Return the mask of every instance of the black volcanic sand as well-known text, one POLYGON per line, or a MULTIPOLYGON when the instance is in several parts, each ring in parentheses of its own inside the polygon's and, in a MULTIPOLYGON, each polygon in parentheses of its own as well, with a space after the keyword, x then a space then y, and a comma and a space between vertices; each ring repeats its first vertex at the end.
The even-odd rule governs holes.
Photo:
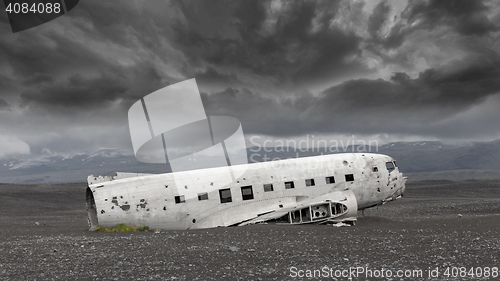
POLYGON ((500 280, 491 268, 500 266, 500 180, 463 181, 424 181, 408 182, 405 197, 380 207, 366 210, 364 217, 361 213, 357 225, 349 227, 336 227, 329 225, 304 225, 296 226, 269 224, 204 230, 120 233, 89 232, 85 208, 85 183, 65 184, 17 185, 0 184, 0 254, 0 280, 296 280, 500 280), (395 277, 397 272, 411 274, 410 270, 422 271, 423 277, 395 277), (367 277, 366 273, 354 274, 358 268, 371 271, 372 276, 384 274, 383 278, 367 277), (490 273, 489 277, 476 278, 481 271, 490 273), (342 273, 347 274, 351 268, 350 277, 334 277, 342 273), (439 276, 429 279, 430 270, 439 276), (308 274, 315 274, 317 278, 307 278, 308 274), (393 276, 388 279, 389 269, 393 276))

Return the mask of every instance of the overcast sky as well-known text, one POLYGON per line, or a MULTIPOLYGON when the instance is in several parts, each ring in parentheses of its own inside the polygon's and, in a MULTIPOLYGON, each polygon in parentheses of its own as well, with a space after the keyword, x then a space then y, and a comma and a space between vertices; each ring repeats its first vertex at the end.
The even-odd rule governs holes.
POLYGON ((311 134, 329 139, 340 138, 378 139, 382 141, 417 140, 491 140, 500 138, 500 7, 499 1, 249 1, 110 1, 84 0, 66 15, 43 25, 13 34, 5 13, 0 14, 0 158, 20 154, 68 154, 114 148, 133 154, 126 114, 131 105, 140 98, 162 87, 194 77, 198 82, 207 114, 235 116, 241 121, 246 137, 259 136, 263 139, 299 139, 311 134))

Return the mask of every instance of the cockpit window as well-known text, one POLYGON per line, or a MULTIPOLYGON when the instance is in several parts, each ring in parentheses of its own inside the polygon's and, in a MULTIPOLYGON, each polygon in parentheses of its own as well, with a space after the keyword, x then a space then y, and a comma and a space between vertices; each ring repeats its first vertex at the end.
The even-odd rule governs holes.
POLYGON ((392 172, 395 168, 394 164, 392 163, 394 162, 386 162, 386 167, 390 174, 390 172, 392 172))

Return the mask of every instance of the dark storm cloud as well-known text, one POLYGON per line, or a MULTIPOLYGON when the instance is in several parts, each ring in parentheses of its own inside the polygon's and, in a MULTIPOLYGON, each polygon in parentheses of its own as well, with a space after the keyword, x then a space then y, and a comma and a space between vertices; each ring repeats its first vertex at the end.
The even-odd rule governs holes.
POLYGON ((434 0, 430 1, 415 1, 409 7, 406 18, 410 21, 422 20, 422 25, 429 29, 435 28, 437 26, 446 25, 456 30, 459 34, 466 35, 477 35, 481 36, 491 32, 499 30, 499 26, 496 25, 489 20, 486 14, 489 8, 483 1, 473 1, 463 0, 445 1, 434 0))
POLYGON ((51 84, 45 87, 37 89, 31 89, 21 94, 22 103, 26 105, 32 102, 55 106, 74 107, 78 107, 85 110, 89 105, 104 104, 108 101, 113 101, 122 95, 126 90, 126 80, 122 77, 108 73, 100 73, 96 78, 85 78, 79 74, 73 75, 59 83, 51 84))
POLYGON ((208 115, 233 115, 242 121, 245 133, 275 136, 295 136, 310 133, 373 133, 392 132, 401 134, 454 135, 459 122, 479 130, 478 124, 488 123, 478 110, 467 113, 470 109, 487 101, 498 102, 490 97, 498 92, 499 63, 497 47, 485 43, 498 29, 498 15, 489 11, 487 5, 480 1, 410 1, 406 7, 401 7, 400 2, 383 1, 373 7, 370 2, 334 1, 165 1, 161 0, 109 2, 110 1, 83 1, 66 15, 34 29, 12 34, 4 15, 0 15, 0 95, 0 133, 24 141, 35 151, 64 149, 98 147, 103 144, 131 148, 126 116, 128 108, 141 97, 170 84, 196 77, 208 115), (478 119, 454 120, 458 116, 473 116, 478 119))
POLYGON ((193 73, 194 78, 196 78, 197 84, 201 87, 213 85, 223 85, 226 87, 230 87, 234 85, 239 85, 243 84, 236 76, 234 73, 226 74, 220 73, 214 68, 209 66, 203 71, 193 73))
POLYGON ((8 78, 0 73, 4 82, 13 77, 29 88, 20 90, 23 105, 80 105, 82 110, 95 104, 102 106, 104 101, 112 101, 118 99, 134 99, 179 80, 170 78, 166 73, 158 73, 151 61, 161 61, 180 72, 187 78, 198 77, 201 85, 216 85, 235 86, 248 84, 240 78, 242 72, 255 78, 297 82, 318 79, 363 68, 361 64, 346 64, 345 56, 359 53, 360 38, 351 33, 329 25, 338 11, 338 3, 329 1, 306 1, 284 2, 284 6, 274 11, 270 1, 178 1, 173 4, 157 1, 147 1, 140 7, 132 3, 122 3, 119 9, 110 3, 98 1, 81 3, 65 17, 71 18, 73 33, 43 32, 27 32, 0 42, 0 50, 4 55, 0 60, 14 70, 8 78), (112 58, 113 46, 138 51, 144 51, 143 58, 130 58, 131 62, 124 66, 112 58), (151 75, 140 75, 141 68, 146 68, 151 75), (183 56, 187 61, 178 60, 179 54, 183 56), (97 42, 103 46, 96 46, 97 42))
POLYGON ((388 18, 391 7, 385 2, 380 2, 375 8, 370 16, 368 20, 368 30, 371 36, 378 39, 380 36, 379 32, 384 23, 389 20, 388 18))
POLYGON ((378 46, 387 49, 394 49, 400 47, 410 35, 420 30, 426 30, 430 31, 444 27, 449 28, 450 32, 456 33, 461 36, 483 36, 488 35, 499 30, 500 26, 499 22, 493 22, 487 17, 490 7, 482 1, 472 1, 462 0, 446 1, 433 0, 429 1, 410 1, 404 11, 398 15, 391 14, 392 8, 388 2, 382 1, 375 8, 369 18, 368 23, 368 30, 371 36, 368 49, 379 54, 378 46), (384 30, 385 25, 394 20, 394 25, 388 30, 384 30))
POLYGON ((239 2, 229 1, 176 1, 186 20, 175 26, 177 48, 184 50, 192 65, 204 66, 206 64, 215 66, 242 69, 263 76, 276 78, 280 81, 301 81, 320 78, 353 68, 361 68, 361 65, 349 65, 344 62, 344 57, 359 53, 360 38, 353 33, 341 30, 329 24, 338 11, 338 2, 326 1, 284 1, 281 7, 273 9, 271 1, 243 1, 239 2))
POLYGON ((0 110, 5 110, 10 108, 10 104, 5 101, 4 99, 0 99, 0 110))
POLYGON ((384 30, 385 25, 392 20, 390 17, 391 8, 387 2, 382 1, 374 9, 368 20, 368 31, 371 37, 368 41, 369 49, 374 52, 380 54, 378 47, 383 47, 383 49, 391 49, 399 47, 405 42, 405 37, 409 35, 416 30, 418 30, 418 27, 412 27, 410 21, 405 17, 398 19, 396 15, 394 19, 396 21, 393 27, 388 31, 384 30), (377 47, 372 46, 373 43, 377 47))
POLYGON ((79 28, 86 32, 86 36, 91 39, 97 39, 115 43, 124 47, 137 48, 138 44, 146 46, 157 51, 163 47, 160 39, 163 37, 169 37, 171 33, 171 26, 176 18, 177 11, 170 5, 169 1, 145 1, 138 3, 131 1, 122 1, 118 3, 111 1, 83 1, 78 5, 78 9, 74 9, 67 16, 76 19, 79 28))
MULTIPOLYGON (((338 86, 325 90, 323 99, 338 99, 337 103, 341 104, 340 108, 356 107, 361 109, 374 107, 374 105, 383 106, 383 111, 395 106, 401 106, 405 109, 412 107, 424 108, 429 107, 437 107, 444 108, 451 107, 458 111, 479 101, 486 96, 500 92, 500 56, 496 55, 491 57, 483 55, 475 55, 452 63, 440 69, 428 69, 421 72, 417 79, 411 79, 406 73, 395 73, 392 77, 391 81, 362 79, 345 82, 338 86)), ((333 100, 326 104, 334 104, 333 100)))
POLYGON ((458 135, 462 132, 460 127, 448 122, 445 127, 437 124, 483 102, 487 97, 500 94, 500 56, 474 56, 455 62, 441 69, 428 69, 412 80, 406 73, 395 73, 390 80, 376 79, 360 79, 347 81, 326 90, 318 97, 306 94, 296 100, 286 99, 273 100, 252 92, 247 89, 239 90, 231 88, 219 93, 204 96, 204 101, 208 114, 234 116, 242 120, 245 132, 256 134, 264 134, 276 136, 291 136, 309 133, 364 134, 395 133, 407 133, 437 136, 458 135))
POLYGON ((50 106, 51 110, 58 107, 70 106, 83 111, 95 106, 100 107, 118 99, 126 101, 125 106, 145 95, 169 83, 168 81, 163 81, 153 65, 139 62, 131 66, 122 66, 115 62, 106 61, 99 53, 93 52, 81 44, 53 34, 47 34, 43 36, 34 36, 30 38, 19 37, 13 42, 4 41, 0 45, 0 50, 5 54, 4 61, 13 69, 13 73, 19 83, 28 87, 20 93, 21 104, 35 106, 50 106), (46 44, 46 40, 51 40, 50 46, 46 44))
MULTIPOLYGON (((5 33, 0 41, 0 68, 1 98, 11 104, 9 112, 4 107, 0 108, 0 136, 14 136, 28 144, 32 153, 39 153, 47 148, 56 153, 92 150, 104 146, 124 148, 131 147, 127 123, 127 112, 129 107, 141 97, 167 85, 177 81, 161 71, 159 62, 170 59, 168 52, 163 51, 160 42, 169 28, 160 28, 166 20, 162 17, 154 16, 159 19, 152 24, 151 15, 160 12, 152 1, 144 4, 140 10, 132 3, 122 3, 120 9, 101 1, 86 1, 65 16, 36 28, 14 34, 7 30, 8 25, 0 25, 0 29, 5 33)), ((156 1, 157 6, 161 7, 163 1, 156 1)))
POLYGON ((32 36, 14 35, 10 35, 10 40, 1 40, 0 49, 3 55, 3 62, 9 65, 14 70, 14 75, 21 79, 25 79, 31 82, 49 82, 54 76, 67 69, 73 71, 102 65, 98 57, 82 45, 53 34, 39 35, 33 32, 32 36))
POLYGON ((284 135, 288 133, 294 134, 298 128, 295 127, 295 122, 298 118, 296 106, 304 110, 309 106, 305 103, 301 105, 293 102, 289 99, 275 99, 267 97, 260 93, 255 93, 246 88, 241 89, 227 88, 226 90, 208 95, 203 92, 202 98, 207 115, 214 116, 230 116, 237 117, 242 123, 243 129, 245 133, 253 134, 284 135))

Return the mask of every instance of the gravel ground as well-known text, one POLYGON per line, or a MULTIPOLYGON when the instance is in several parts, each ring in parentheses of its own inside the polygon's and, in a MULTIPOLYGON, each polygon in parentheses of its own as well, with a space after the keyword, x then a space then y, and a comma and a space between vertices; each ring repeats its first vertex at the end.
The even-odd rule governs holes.
POLYGON ((308 225, 294 226, 270 224, 204 230, 120 233, 89 232, 85 209, 85 183, 63 184, 19 185, 0 184, 0 280, 7 280, 500 280, 497 275, 500 264, 500 180, 462 181, 408 181, 406 197, 380 207, 366 210, 360 217, 356 226, 336 227, 329 225, 308 225), (398 273, 412 276, 396 277, 398 273))

